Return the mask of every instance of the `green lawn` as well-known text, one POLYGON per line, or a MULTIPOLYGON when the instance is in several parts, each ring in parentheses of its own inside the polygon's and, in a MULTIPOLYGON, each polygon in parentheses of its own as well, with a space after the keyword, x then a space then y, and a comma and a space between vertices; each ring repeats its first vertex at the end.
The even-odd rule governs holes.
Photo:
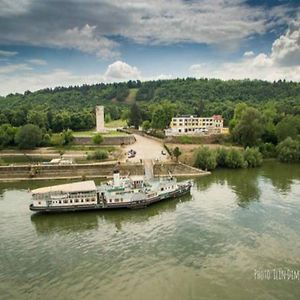
POLYGON ((118 120, 114 120, 110 122, 105 124, 105 127, 109 128, 113 128, 122 127, 126 126, 127 124, 126 120, 122 120, 120 119, 118 120))
MULTIPOLYGON (((81 131, 73 132, 73 136, 76 137, 91 137, 95 135, 96 133, 96 131, 95 130, 92 130, 88 131, 81 131)), ((101 133, 102 136, 122 136, 126 135, 126 133, 112 130, 110 131, 105 132, 107 133, 101 133)))

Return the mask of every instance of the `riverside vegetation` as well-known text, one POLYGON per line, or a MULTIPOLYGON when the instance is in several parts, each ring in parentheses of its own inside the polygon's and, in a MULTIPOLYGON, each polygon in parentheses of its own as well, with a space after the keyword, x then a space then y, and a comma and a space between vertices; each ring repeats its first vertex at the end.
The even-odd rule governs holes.
MULTIPOLYGON (((187 78, 183 79, 150 81, 146 82, 134 81, 123 83, 87 85, 64 88, 60 87, 32 92, 28 91, 23 94, 11 94, 5 97, 0 97, 0 148, 12 147, 27 148, 53 145, 66 146, 72 142, 72 130, 88 130, 95 127, 95 119, 94 106, 100 104, 105 105, 105 115, 106 121, 122 119, 127 121, 128 125, 136 127, 142 126, 144 130, 158 137, 163 138, 163 129, 168 126, 172 117, 182 114, 195 114, 203 116, 210 116, 214 114, 222 114, 224 121, 224 125, 230 128, 230 136, 225 138, 221 137, 217 142, 240 145, 244 147, 257 147, 264 157, 277 157, 282 161, 299 161, 300 106, 300 83, 283 81, 269 82, 258 80, 229 80, 229 81, 187 78)), ((182 143, 190 143, 191 139, 187 137, 181 137, 182 143)), ((101 143, 101 138, 94 136, 94 144, 101 143)))

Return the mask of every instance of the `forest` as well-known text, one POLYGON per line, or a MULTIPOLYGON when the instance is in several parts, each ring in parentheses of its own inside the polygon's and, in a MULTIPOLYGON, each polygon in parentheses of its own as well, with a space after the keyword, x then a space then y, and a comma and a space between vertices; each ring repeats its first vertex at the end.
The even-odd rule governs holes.
MULTIPOLYGON (((137 127, 141 124, 144 129, 162 130, 168 126, 172 117, 183 114, 193 114, 201 116, 210 116, 214 114, 221 114, 224 119, 224 125, 230 128, 232 141, 245 147, 266 144, 276 145, 287 137, 298 139, 300 130, 300 82, 277 81, 271 82, 259 80, 227 80, 186 78, 182 79, 149 81, 145 82, 137 81, 131 81, 119 83, 100 84, 65 87, 57 87, 53 89, 45 89, 34 92, 27 91, 23 94, 10 94, 5 97, 0 97, 0 147, 12 145, 16 142, 12 135, 21 127, 30 124, 40 128, 43 136, 51 136, 51 133, 83 130, 87 130, 95 127, 95 105, 104 105, 106 122, 119 119, 127 120, 128 124, 137 127)), ((268 145, 264 148, 272 147, 268 145)))

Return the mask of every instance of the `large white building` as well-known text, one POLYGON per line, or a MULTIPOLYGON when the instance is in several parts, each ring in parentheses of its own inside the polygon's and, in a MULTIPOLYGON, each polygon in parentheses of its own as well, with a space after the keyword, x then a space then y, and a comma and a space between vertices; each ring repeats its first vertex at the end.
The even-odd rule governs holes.
POLYGON ((187 135, 194 135, 207 133, 208 134, 215 134, 223 132, 223 119, 221 115, 214 115, 211 117, 199 117, 191 115, 187 116, 173 117, 170 124, 170 128, 166 129, 165 132, 166 136, 187 135))

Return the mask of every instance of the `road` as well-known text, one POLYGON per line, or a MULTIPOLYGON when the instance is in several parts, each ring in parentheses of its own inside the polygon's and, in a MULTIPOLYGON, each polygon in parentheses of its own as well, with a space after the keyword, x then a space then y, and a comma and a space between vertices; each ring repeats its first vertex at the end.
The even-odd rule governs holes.
POLYGON ((134 162, 146 159, 151 159, 155 160, 158 159, 161 161, 165 161, 170 159, 169 155, 168 154, 164 148, 162 143, 159 142, 150 138, 134 134, 135 138, 136 138, 136 142, 133 144, 125 146, 124 151, 125 149, 124 160, 128 159, 127 158, 128 152, 131 148, 137 152, 135 157, 133 158, 129 158, 128 161, 130 161, 134 162), (163 150, 166 154, 167 155, 162 155, 161 153, 163 150))

